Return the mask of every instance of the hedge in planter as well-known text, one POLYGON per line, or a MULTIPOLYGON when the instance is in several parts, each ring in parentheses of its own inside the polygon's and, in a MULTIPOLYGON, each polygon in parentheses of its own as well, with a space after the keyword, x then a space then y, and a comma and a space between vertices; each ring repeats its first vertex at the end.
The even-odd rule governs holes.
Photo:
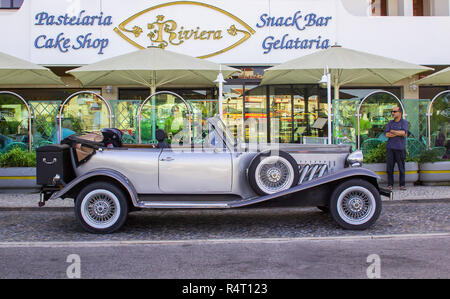
POLYGON ((444 160, 439 157, 439 153, 434 150, 430 150, 421 154, 419 161, 419 178, 420 182, 424 185, 450 185, 450 160, 444 160))
POLYGON ((25 151, 19 148, 14 148, 7 152, 0 155, 0 168, 19 167, 36 167, 36 152, 31 152, 25 151))
MULTIPOLYGON (((386 143, 384 142, 379 145, 375 148, 371 150, 364 156, 363 167, 373 171, 379 175, 382 183, 387 183, 386 158, 387 151, 386 148, 386 143)), ((410 185, 419 180, 418 167, 418 158, 411 157, 408 153, 405 162, 405 180, 407 185, 410 185)), ((398 168, 396 164, 394 171, 394 181, 398 183, 398 168)))
POLYGON ((33 189, 37 189, 36 180, 36 153, 23 150, 19 148, 15 148, 7 152, 0 154, 0 188, 27 189, 31 188, 33 189))

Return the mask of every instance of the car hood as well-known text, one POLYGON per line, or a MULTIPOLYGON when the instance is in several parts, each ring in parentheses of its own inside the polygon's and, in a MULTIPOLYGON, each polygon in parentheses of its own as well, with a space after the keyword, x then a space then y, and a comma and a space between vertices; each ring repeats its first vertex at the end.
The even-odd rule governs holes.
POLYGON ((319 154, 342 153, 351 153, 352 147, 349 145, 335 145, 313 144, 262 144, 250 143, 246 143, 240 145, 242 149, 253 151, 279 150, 291 153, 310 153, 319 154))

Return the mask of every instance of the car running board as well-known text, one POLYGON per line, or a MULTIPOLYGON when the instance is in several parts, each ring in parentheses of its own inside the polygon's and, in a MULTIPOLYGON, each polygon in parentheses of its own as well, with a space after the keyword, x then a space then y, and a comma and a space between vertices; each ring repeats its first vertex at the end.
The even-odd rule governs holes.
POLYGON ((144 201, 146 202, 140 201, 137 206, 139 208, 146 208, 163 209, 168 208, 166 209, 179 208, 186 208, 193 209, 191 208, 206 209, 210 208, 217 209, 221 209, 230 208, 231 201, 223 202, 218 202, 196 201, 189 202, 181 201, 144 201))

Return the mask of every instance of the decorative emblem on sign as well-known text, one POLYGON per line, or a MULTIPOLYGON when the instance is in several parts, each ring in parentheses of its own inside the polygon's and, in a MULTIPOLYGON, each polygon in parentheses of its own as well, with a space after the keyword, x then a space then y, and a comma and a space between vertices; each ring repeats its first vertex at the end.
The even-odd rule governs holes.
POLYGON ((208 58, 225 52, 241 44, 248 39, 256 32, 243 21, 230 13, 208 4, 189 1, 178 1, 158 5, 145 10, 134 15, 120 24, 114 31, 131 44, 138 48, 143 49, 149 46, 156 46, 161 48, 172 47, 192 47, 192 44, 197 43, 196 49, 203 49, 207 52, 197 56, 200 58, 208 58), (185 12, 187 7, 195 7, 196 16, 185 12), (209 14, 209 18, 202 18, 197 16, 209 14), (218 20, 215 24, 211 23, 211 19, 218 20))

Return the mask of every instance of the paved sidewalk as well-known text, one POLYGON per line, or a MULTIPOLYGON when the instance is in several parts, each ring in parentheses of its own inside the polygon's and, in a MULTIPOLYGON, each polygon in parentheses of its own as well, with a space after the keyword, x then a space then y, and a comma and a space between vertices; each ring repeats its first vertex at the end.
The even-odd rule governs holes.
MULTIPOLYGON (((404 191, 399 190, 398 187, 394 187, 394 194, 393 199, 394 201, 407 200, 422 200, 445 199, 450 199, 450 186, 410 186, 404 191)), ((0 190, 0 208, 31 208, 38 207, 39 195, 38 193, 23 193, 27 191, 15 190, 0 190)), ((73 199, 67 199, 63 200, 59 199, 57 200, 47 201, 45 208, 46 207, 55 207, 60 208, 73 207, 73 199)), ((390 200, 386 197, 382 196, 382 200, 386 201, 390 200)))

